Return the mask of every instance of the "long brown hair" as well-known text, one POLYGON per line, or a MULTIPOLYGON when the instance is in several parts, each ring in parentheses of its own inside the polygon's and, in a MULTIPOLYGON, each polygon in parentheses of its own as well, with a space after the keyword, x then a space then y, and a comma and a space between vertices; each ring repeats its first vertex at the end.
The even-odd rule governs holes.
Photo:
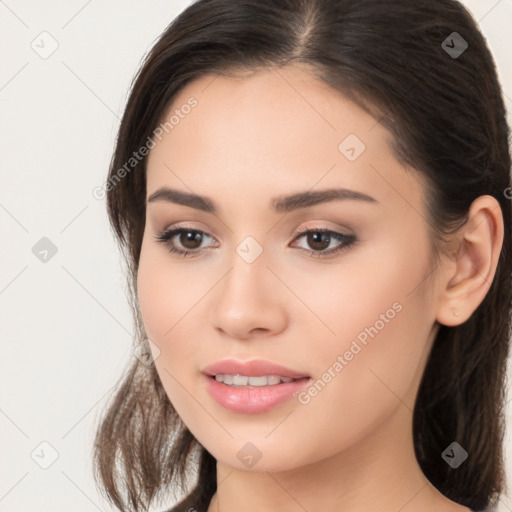
MULTIPOLYGON (((174 19, 148 54, 133 83, 120 128, 105 188, 108 213, 115 237, 127 263, 130 300, 136 326, 135 344, 147 339, 137 302, 136 277, 145 222, 146 158, 129 172, 120 173, 134 152, 146 144, 175 95, 189 82, 208 73, 227 73, 299 63, 307 64, 318 79, 338 90, 374 116, 392 133, 395 155, 426 178, 434 246, 465 217, 473 200, 484 193, 497 198, 504 216, 505 234, 496 274, 488 294, 468 321, 456 327, 440 326, 421 383, 414 409, 413 434, 417 459, 426 477, 447 497, 476 511, 495 504, 505 485, 503 457, 505 373, 511 322, 512 270, 509 129, 493 58, 472 17, 461 4, 452 0, 198 0, 174 19), (470 455, 457 470, 449 466, 440 455, 452 441, 457 441, 470 455)), ((153 364, 147 365, 135 358, 119 382, 98 427, 94 448, 95 477, 106 497, 121 510, 142 511, 176 487, 186 495, 178 509, 206 510, 216 487, 216 461, 185 426, 168 399, 153 364), (187 487, 191 469, 197 471, 197 485, 187 487)))

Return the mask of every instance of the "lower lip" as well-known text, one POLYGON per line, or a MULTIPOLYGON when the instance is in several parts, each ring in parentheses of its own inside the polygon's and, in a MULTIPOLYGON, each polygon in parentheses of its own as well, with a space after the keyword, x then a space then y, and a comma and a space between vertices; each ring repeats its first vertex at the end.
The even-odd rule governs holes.
POLYGON ((203 374, 208 391, 214 400, 223 407, 229 410, 239 413, 251 414, 265 412, 287 401, 300 392, 309 382, 311 378, 305 378, 290 382, 270 386, 252 387, 233 387, 217 381, 210 376, 203 374))

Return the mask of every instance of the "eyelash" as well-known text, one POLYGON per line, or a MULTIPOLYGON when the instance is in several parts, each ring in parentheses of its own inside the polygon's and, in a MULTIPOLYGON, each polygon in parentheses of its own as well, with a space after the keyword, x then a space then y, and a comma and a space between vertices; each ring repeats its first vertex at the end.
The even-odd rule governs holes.
MULTIPOLYGON (((342 242, 337 247, 327 250, 319 251, 304 249, 310 256, 324 258, 338 254, 352 247, 356 240, 355 235, 347 235, 324 228, 308 228, 298 233, 294 241, 299 239, 310 233, 326 233, 332 236, 329 238, 342 242)), ((164 230, 154 237, 158 243, 163 243, 169 252, 185 257, 190 254, 196 256, 200 251, 200 249, 190 250, 185 250, 179 249, 170 243, 175 236, 184 233, 191 232, 196 234, 198 233, 214 238, 203 231, 184 226, 175 228, 168 230, 164 230)))

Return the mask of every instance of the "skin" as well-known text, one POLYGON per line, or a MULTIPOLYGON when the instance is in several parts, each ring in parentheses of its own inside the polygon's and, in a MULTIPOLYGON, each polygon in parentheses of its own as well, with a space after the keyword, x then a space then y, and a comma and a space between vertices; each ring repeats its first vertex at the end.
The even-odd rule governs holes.
MULTIPOLYGON (((412 410, 425 363, 440 322, 451 326, 466 321, 486 295, 494 275, 503 237, 503 222, 497 201, 488 195, 474 201, 467 224, 460 229, 437 264, 433 262, 431 234, 425 204, 425 188, 419 173, 400 164, 390 149, 390 134, 370 116, 339 93, 316 80, 306 68, 297 65, 231 77, 208 75, 187 85, 175 98, 166 116, 194 96, 199 104, 159 141, 150 153, 147 168, 147 198, 162 185, 210 197, 220 207, 217 215, 161 200, 148 203, 138 276, 138 296, 144 324, 153 349, 156 367, 168 397, 193 435, 217 460, 217 490, 208 511, 358 511, 405 512, 470 510, 447 499, 427 481, 417 462, 412 443, 412 410), (402 308, 307 405, 294 398, 265 413, 247 415, 223 409, 209 396, 199 371, 219 359, 267 359, 320 379, 366 327, 373 326, 397 302, 402 308), (364 193, 376 199, 373 203, 354 200, 332 201, 284 214, 272 211, 269 199, 302 191, 341 187, 364 193), (320 247, 295 234, 304 228, 324 228, 356 236, 356 242, 341 253, 322 258, 307 253, 320 247), (153 237, 179 223, 207 233, 196 246, 202 255, 184 257, 173 254, 153 237), (350 134, 356 134, 367 148, 351 163, 337 147, 350 134), (248 264, 235 250, 247 236, 252 236, 264 250, 254 262, 248 264), (236 455, 250 441, 262 454, 255 466, 247 468, 236 455)), ((184 237, 174 236, 174 245, 183 248, 184 237)), ((332 238, 328 250, 340 244, 332 238)))

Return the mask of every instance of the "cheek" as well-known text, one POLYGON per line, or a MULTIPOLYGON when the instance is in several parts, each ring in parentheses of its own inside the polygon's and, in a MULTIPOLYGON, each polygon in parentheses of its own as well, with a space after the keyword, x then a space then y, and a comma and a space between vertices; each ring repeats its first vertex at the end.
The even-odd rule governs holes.
POLYGON ((171 325, 171 319, 168 315, 173 309, 168 300, 173 300, 172 295, 168 293, 167 288, 162 277, 159 267, 148 257, 143 252, 140 259, 137 280, 137 292, 139 304, 144 325, 149 338, 155 341, 162 338, 171 325))
POLYGON ((140 309, 145 329, 149 339, 159 347, 162 356, 157 362, 168 359, 167 352, 174 353, 187 345, 182 343, 172 344, 173 339, 177 339, 177 334, 182 326, 186 321, 184 317, 194 304, 194 288, 184 282, 184 278, 180 278, 179 268, 171 268, 163 250, 143 247, 139 263, 137 279, 137 292, 140 309))
MULTIPOLYGON (((398 402, 395 395, 404 396, 422 368, 432 321, 432 314, 428 294, 421 283, 426 284, 425 276, 428 272, 428 246, 419 240, 413 254, 404 247, 401 252, 395 247, 377 254, 368 254, 369 261, 362 261, 350 266, 350 272, 345 272, 341 269, 338 276, 328 269, 324 276, 317 273, 314 278, 304 274, 296 288, 297 295, 304 297, 309 309, 317 314, 317 318, 310 316, 310 321, 319 327, 314 346, 316 377, 322 379, 318 389, 322 389, 323 382, 334 382, 327 385, 329 398, 357 409, 371 397, 377 398, 385 403, 388 397, 391 401, 398 402), (331 373, 336 376, 329 380, 331 373), (380 263, 371 265, 371 261, 380 263)), ((304 355, 308 358, 307 348, 305 339, 304 355)))
POLYGON ((183 364, 184 361, 193 361, 194 353, 194 344, 186 342, 189 336, 181 331, 186 322, 186 313, 190 308, 187 294, 191 295, 190 286, 180 288, 179 272, 169 272, 169 265, 162 262, 159 254, 155 257, 148 251, 142 251, 140 259, 137 280, 137 291, 140 310, 145 330, 148 337, 159 350, 157 355, 151 346, 157 372, 167 396, 176 410, 180 411, 180 416, 190 408, 190 396, 183 392, 183 384, 189 387, 187 379, 190 379, 190 368, 183 364))
POLYGON ((159 246, 153 247, 143 243, 137 277, 137 293, 141 315, 147 336, 159 348, 159 353, 155 360, 155 365, 167 393, 173 404, 183 394, 183 390, 178 383, 183 383, 189 390, 196 379, 199 371, 198 355, 207 343, 204 330, 205 326, 204 320, 211 308, 208 293, 214 286, 220 276, 189 270, 190 262, 172 262, 169 254, 159 246))

